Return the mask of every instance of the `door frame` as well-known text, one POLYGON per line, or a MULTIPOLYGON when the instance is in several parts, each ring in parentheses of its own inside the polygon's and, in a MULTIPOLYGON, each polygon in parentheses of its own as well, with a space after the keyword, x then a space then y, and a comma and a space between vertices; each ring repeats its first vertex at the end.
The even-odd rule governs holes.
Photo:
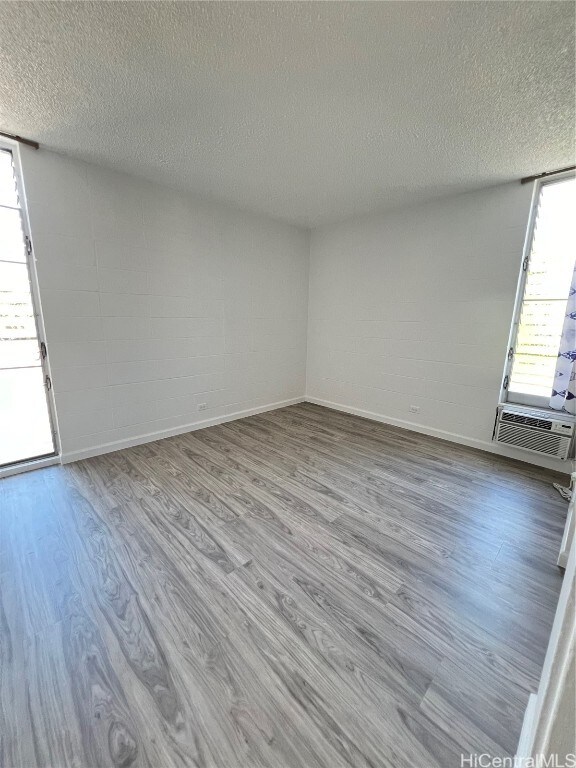
MULTIPOLYGON (((545 755, 554 754, 556 745, 552 741, 554 725, 562 709, 562 703, 569 694, 569 690, 574 687, 575 682, 569 674, 570 665, 575 653, 576 621, 576 542, 574 539, 571 544, 557 607, 537 693, 531 694, 526 709, 521 734, 516 753, 516 764, 520 767, 534 765, 545 755)), ((576 501, 576 487, 573 491, 572 502, 576 501)), ((558 755, 561 764, 566 756, 558 755)))
POLYGON ((45 359, 40 354, 40 359, 44 380, 44 390, 52 434, 54 449, 53 453, 42 456, 29 458, 0 467, 0 478, 11 475, 54 464, 61 463, 61 450, 53 384, 49 390, 46 384, 47 377, 52 384, 52 376, 49 357, 49 347, 47 341, 37 273, 35 249, 30 224, 25 183, 22 167, 19 143, 10 139, 0 138, 0 149, 7 150, 11 152, 15 175, 16 185, 20 203, 20 211, 23 233, 31 245, 31 253, 28 253, 25 242, 26 258, 37 337, 39 345, 44 342, 47 352, 45 359))

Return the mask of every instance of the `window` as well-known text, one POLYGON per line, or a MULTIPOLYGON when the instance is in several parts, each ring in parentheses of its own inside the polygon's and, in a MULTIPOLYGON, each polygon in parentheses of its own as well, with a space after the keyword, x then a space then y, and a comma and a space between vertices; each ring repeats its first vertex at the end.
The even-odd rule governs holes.
POLYGON ((41 355, 38 331, 39 316, 36 310, 31 279, 33 266, 31 258, 31 240, 26 236, 24 203, 19 191, 17 172, 12 152, 0 146, 0 473, 3 467, 55 454, 55 445, 45 384, 46 366, 45 356, 41 355))
POLYGON ((576 329, 576 319, 567 316, 568 299, 574 274, 576 254, 576 180, 573 175, 565 175, 539 183, 536 188, 520 289, 521 297, 512 332, 510 361, 506 371, 505 388, 507 383, 506 401, 534 406, 558 408, 558 404, 550 401, 559 375, 566 384, 571 374, 560 370, 560 363, 571 366, 573 361, 569 352, 564 351, 561 361, 561 340, 576 329), (570 323, 574 323, 574 329, 569 329, 570 323))

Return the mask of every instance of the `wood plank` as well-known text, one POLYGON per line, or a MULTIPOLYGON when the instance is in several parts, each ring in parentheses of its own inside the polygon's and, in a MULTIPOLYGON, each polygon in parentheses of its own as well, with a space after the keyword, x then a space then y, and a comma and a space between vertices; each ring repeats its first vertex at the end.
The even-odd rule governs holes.
POLYGON ((537 684, 562 576, 554 565, 567 506, 549 486, 557 474, 310 404, 299 405, 63 466, 0 480, 0 763, 11 768, 126 766, 238 768, 457 768, 461 753, 486 752, 501 756, 514 751, 528 694, 537 684))

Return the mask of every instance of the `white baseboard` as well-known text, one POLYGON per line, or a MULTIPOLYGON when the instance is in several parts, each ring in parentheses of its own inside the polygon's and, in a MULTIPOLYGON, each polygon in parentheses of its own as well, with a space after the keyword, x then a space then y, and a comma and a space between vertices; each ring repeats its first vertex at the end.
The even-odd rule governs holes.
POLYGON ((528 702, 525 712, 521 733, 516 752, 517 764, 522 765, 521 761, 525 760, 530 756, 534 733, 536 715, 537 709, 538 697, 536 693, 531 693, 528 702))
POLYGON ((60 463, 60 457, 56 455, 39 459, 35 459, 0 468, 0 478, 5 478, 14 475, 46 467, 60 463))
POLYGON ((518 452, 501 445, 468 437, 443 430, 424 426, 417 423, 392 417, 342 404, 309 396, 305 396, 277 402, 189 424, 185 424, 178 427, 145 434, 117 441, 102 444, 78 451, 64 452, 61 458, 63 464, 115 451, 197 430, 303 402, 308 402, 416 432, 428 435, 535 465, 569 474, 571 468, 568 463, 546 457, 538 458, 518 452))
POLYGON ((72 462, 154 441, 201 429, 265 412, 304 402, 305 397, 300 397, 277 402, 254 408, 244 410, 194 423, 182 425, 178 427, 145 434, 113 442, 102 444, 78 451, 64 452, 61 457, 61 463, 65 464, 72 462))
POLYGON ((371 420, 376 421, 445 440, 534 465, 555 470, 559 472, 569 474, 572 469, 571 462, 544 456, 536 457, 529 453, 525 454, 520 450, 516 451, 500 444, 468 437, 455 433, 422 425, 418 423, 392 417, 342 404, 310 396, 305 396, 304 401, 330 408, 371 420))

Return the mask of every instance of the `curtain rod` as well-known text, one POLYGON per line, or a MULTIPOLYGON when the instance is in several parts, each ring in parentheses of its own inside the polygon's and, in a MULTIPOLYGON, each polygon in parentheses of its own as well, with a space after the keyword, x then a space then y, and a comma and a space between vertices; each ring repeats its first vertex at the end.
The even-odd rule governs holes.
POLYGON ((552 171, 542 173, 522 178, 521 180, 521 184, 525 184, 536 180, 559 174, 567 171, 576 170, 576 166, 572 165, 564 168, 552 171))
POLYGON ((39 143, 35 141, 16 135, 11 134, 0 131, 0 137, 11 139, 31 147, 36 150, 40 149, 39 148, 39 143))

